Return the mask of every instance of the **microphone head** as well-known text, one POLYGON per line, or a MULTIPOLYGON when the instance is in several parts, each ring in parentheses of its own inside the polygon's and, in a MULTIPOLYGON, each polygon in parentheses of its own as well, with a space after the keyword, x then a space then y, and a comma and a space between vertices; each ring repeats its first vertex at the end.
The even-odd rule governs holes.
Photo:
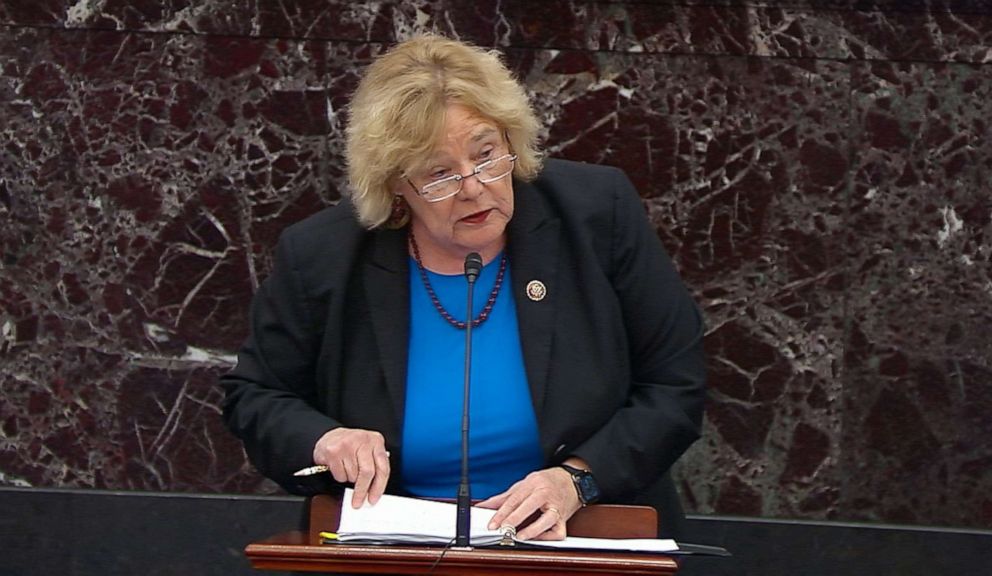
POLYGON ((475 252, 471 252, 466 256, 464 266, 465 274, 469 282, 474 282, 481 272, 483 265, 481 256, 475 252))

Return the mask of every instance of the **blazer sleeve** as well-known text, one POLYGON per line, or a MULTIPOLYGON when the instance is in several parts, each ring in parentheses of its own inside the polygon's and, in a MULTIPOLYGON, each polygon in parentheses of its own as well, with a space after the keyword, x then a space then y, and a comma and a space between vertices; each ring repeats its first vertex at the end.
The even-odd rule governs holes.
POLYGON ((236 366, 220 379, 226 395, 223 405, 223 417, 230 430, 243 441, 247 455, 259 471, 292 493, 311 494, 325 489, 326 475, 303 478, 292 477, 293 471, 312 465, 312 451, 317 441, 325 432, 341 425, 318 410, 315 366, 322 328, 312 300, 308 298, 299 271, 295 266, 292 236, 284 233, 277 245, 273 270, 253 298, 250 315, 250 335, 239 352, 236 366))
POLYGON ((685 287, 645 213, 643 205, 633 185, 622 171, 616 169, 614 180, 614 213, 608 274, 619 303, 628 342, 630 370, 628 375, 614 375, 629 380, 609 383, 628 389, 627 401, 600 429, 571 452, 589 463, 605 498, 622 499, 637 493, 664 473, 700 435, 705 394, 705 368, 702 344, 704 325, 700 311, 685 287))

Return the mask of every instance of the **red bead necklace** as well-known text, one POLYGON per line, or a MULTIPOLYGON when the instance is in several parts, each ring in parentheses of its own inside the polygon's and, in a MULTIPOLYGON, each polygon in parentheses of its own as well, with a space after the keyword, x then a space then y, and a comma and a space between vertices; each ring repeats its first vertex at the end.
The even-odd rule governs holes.
MULTIPOLYGON (((408 236, 421 279, 432 303, 441 316, 450 324, 459 329, 465 329, 467 326, 466 322, 457 320, 444 308, 432 287, 426 270, 422 263, 419 247, 411 230, 408 236)), ((478 316, 471 321, 474 329, 487 320, 495 303, 503 282, 507 261, 506 250, 502 254, 498 274, 485 306, 478 316)))

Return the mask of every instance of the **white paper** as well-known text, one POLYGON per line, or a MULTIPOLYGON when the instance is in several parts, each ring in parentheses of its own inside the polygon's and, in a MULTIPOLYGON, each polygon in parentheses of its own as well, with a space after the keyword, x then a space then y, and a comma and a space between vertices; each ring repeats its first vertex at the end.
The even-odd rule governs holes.
MULTIPOLYGON (((343 542, 398 543, 423 544, 448 544, 454 542, 456 527, 456 504, 389 495, 385 495, 373 506, 366 502, 357 510, 350 505, 353 490, 349 488, 344 493, 338 533, 338 539, 343 542)), ((659 553, 678 551, 678 546, 674 540, 656 539, 611 539, 571 537, 561 541, 525 540, 526 545, 552 548, 647 552, 659 553)), ((487 524, 495 514, 495 510, 471 507, 470 541, 473 546, 484 546, 498 544, 504 535, 498 530, 488 530, 487 524)))
MULTIPOLYGON (((385 495, 373 506, 366 501, 361 508, 355 509, 350 505, 353 489, 347 488, 344 494, 338 536, 341 541, 372 539, 379 535, 386 541, 402 541, 446 544, 455 538, 457 504, 451 503, 385 495)), ((473 544, 497 543, 503 535, 498 531, 487 529, 488 523, 495 514, 495 510, 471 507, 470 538, 473 544)))
POLYGON ((570 549, 625 551, 665 553, 679 550, 677 543, 670 539, 610 539, 577 537, 567 536, 564 540, 556 541, 551 540, 545 541, 526 541, 527 543, 544 547, 570 549))

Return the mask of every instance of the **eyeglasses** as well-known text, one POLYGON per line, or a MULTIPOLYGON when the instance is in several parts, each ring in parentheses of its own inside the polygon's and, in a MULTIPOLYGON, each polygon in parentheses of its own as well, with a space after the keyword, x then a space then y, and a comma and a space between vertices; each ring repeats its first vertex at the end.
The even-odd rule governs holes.
POLYGON ((474 176, 478 178, 481 183, 488 184, 504 178, 512 172, 517 155, 513 154, 508 154, 486 161, 475 166, 471 173, 464 175, 457 174, 429 183, 419 190, 407 177, 407 182, 425 201, 433 203, 441 201, 456 195, 462 188, 464 180, 474 176))

